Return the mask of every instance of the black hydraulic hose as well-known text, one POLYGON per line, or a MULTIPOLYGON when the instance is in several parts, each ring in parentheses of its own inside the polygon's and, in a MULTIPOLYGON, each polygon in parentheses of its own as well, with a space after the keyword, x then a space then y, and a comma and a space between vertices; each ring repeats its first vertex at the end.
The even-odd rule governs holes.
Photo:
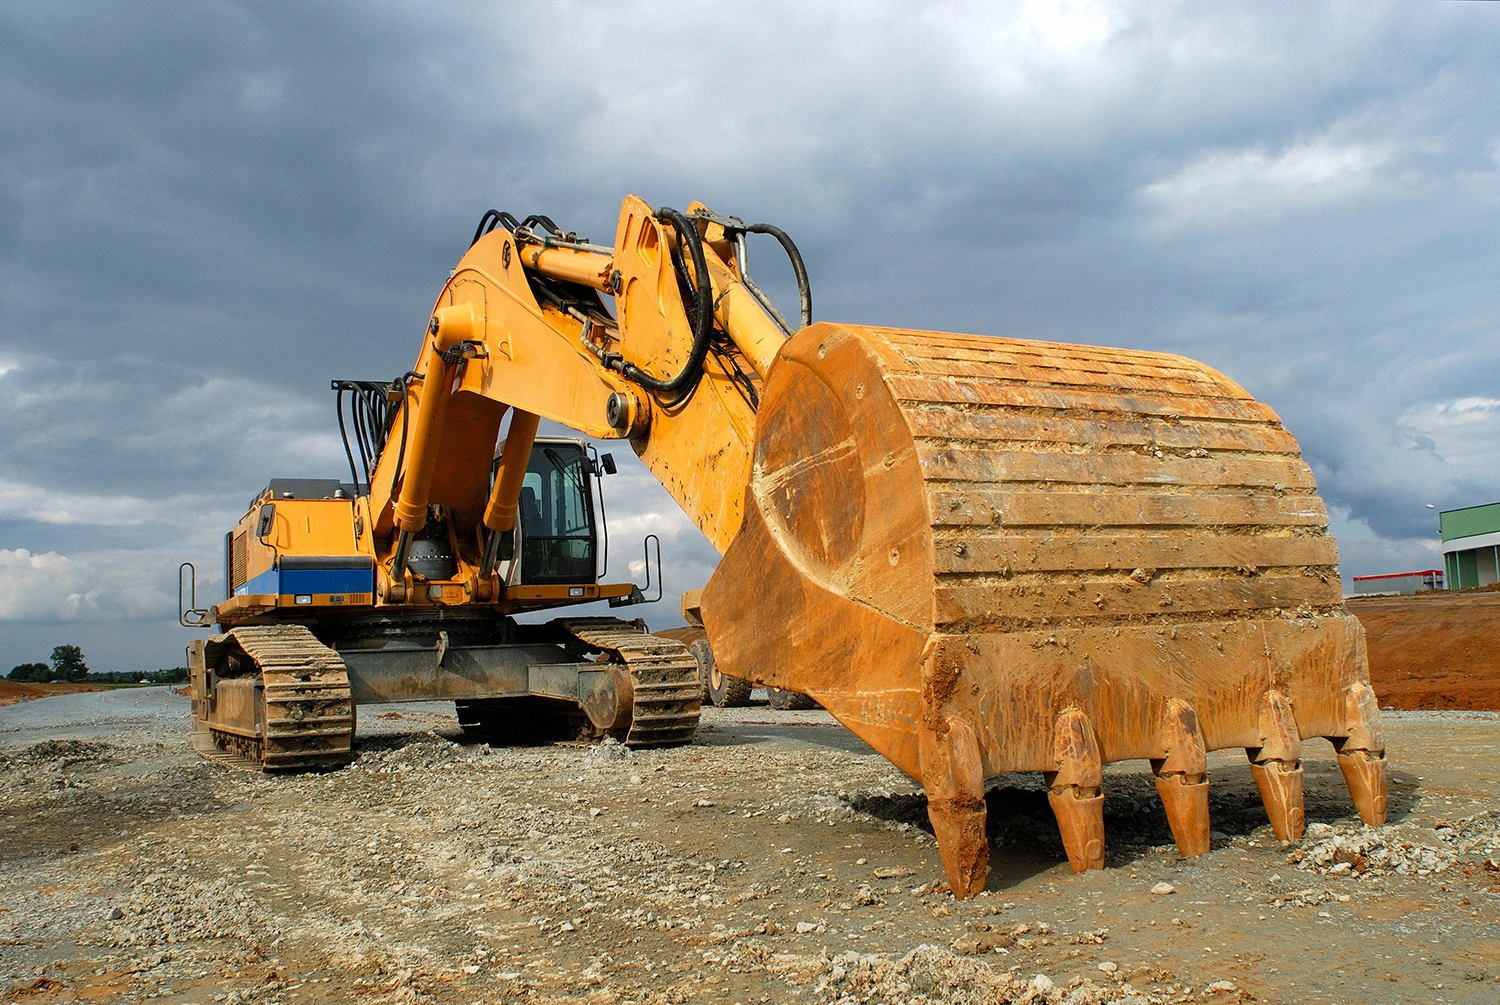
POLYGON ((369 400, 370 396, 368 392, 357 392, 353 404, 355 434, 364 473, 364 482, 368 487, 373 453, 371 428, 374 424, 370 416, 373 407, 369 400))
POLYGON ((365 415, 369 407, 365 394, 361 391, 355 389, 351 403, 351 407, 355 438, 359 453, 360 460, 365 474, 364 482, 368 484, 369 460, 370 451, 369 438, 366 431, 367 421, 365 415))
POLYGON ((663 207, 656 212, 656 218, 672 224, 691 255, 696 282, 685 276, 694 295, 695 312, 692 348, 687 362, 677 375, 669 379, 658 379, 631 363, 621 361, 620 371, 626 378, 655 393, 667 395, 679 395, 695 386, 700 376, 714 330, 713 321, 712 289, 701 237, 696 228, 683 214, 671 208, 663 207))
POLYGON ((371 468, 384 448, 389 424, 396 411, 388 397, 403 384, 404 378, 393 382, 334 380, 331 387, 338 392, 336 407, 341 437, 351 469, 351 476, 357 486, 367 489, 371 480, 371 468), (343 404, 345 392, 349 393, 349 415, 345 416, 343 404), (352 446, 349 437, 351 430, 355 439, 352 446), (363 464, 363 479, 357 469, 363 464))
POLYGON ((498 221, 501 212, 493 208, 486 211, 479 222, 471 242, 470 248, 483 236, 491 230, 498 221))
POLYGON ((360 388, 357 400, 361 406, 356 413, 356 436, 360 447, 366 486, 371 483, 371 472, 380 452, 384 449, 386 422, 391 410, 387 395, 390 386, 377 383, 360 388))
POLYGON ((511 214, 493 209, 489 209, 481 218, 471 242, 470 248, 483 236, 493 230, 497 224, 505 226, 507 230, 513 232, 519 224, 511 214))
MULTIPOLYGON (((714 332, 712 292, 701 236, 696 227, 683 213, 663 206, 655 214, 657 219, 672 224, 680 241, 672 248, 674 265, 692 298, 692 344, 688 359, 680 372, 671 378, 657 378, 634 364, 617 357, 605 363, 633 382, 656 394, 674 396, 678 401, 697 386, 714 332), (692 259, 692 274, 688 272, 681 251, 684 244, 692 259)), ((546 215, 531 215, 519 223, 510 214, 491 209, 482 216, 470 247, 499 223, 511 231, 541 227, 551 234, 562 234, 560 228, 546 215)), ((768 225, 757 225, 754 232, 774 235, 788 251, 798 278, 805 324, 810 322, 811 303, 806 274, 795 246, 783 232, 768 225)))
MULTIPOLYGON (((400 485, 405 459, 409 421, 409 414, 407 394, 408 383, 412 379, 425 380, 424 376, 409 371, 394 382, 394 387, 400 392, 400 401, 394 413, 394 418, 400 418, 402 423, 402 432, 395 469, 391 482, 393 490, 400 485)), ((424 381, 424 391, 426 386, 424 381)))
POLYGON ((546 228, 549 233, 558 234, 562 233, 561 229, 548 217, 544 215, 530 215, 526 219, 521 225, 529 228, 534 228, 538 223, 546 228))
POLYGON ((781 229, 769 224, 756 224, 745 227, 746 232, 770 235, 780 243, 787 255, 793 268, 798 285, 801 326, 806 327, 812 323, 812 303, 809 279, 800 253, 792 239, 781 229))
MULTIPOLYGON (((355 487, 355 494, 358 495, 360 483, 359 474, 350 445, 344 417, 343 401, 344 397, 344 389, 340 388, 337 392, 336 399, 337 418, 342 441, 351 472, 351 478, 355 487)), ((356 408, 357 404, 351 404, 351 409, 356 408)), ((357 396, 351 402, 357 402, 357 396)))

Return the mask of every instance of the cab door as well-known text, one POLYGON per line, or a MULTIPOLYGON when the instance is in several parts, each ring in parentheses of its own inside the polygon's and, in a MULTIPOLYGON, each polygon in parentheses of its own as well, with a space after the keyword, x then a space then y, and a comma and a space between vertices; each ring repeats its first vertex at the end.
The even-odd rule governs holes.
POLYGON ((521 582, 529 584, 591 584, 597 581, 597 536, 590 484, 591 464, 582 446, 574 441, 552 442, 538 440, 532 451, 520 493, 518 523, 521 534, 521 582))

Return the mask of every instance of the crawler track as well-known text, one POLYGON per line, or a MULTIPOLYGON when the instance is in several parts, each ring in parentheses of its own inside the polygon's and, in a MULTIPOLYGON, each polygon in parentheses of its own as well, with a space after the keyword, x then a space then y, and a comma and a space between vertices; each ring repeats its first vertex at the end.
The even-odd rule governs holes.
POLYGON ((627 746, 640 748, 681 746, 690 742, 695 734, 700 714, 700 695, 696 660, 682 642, 646 634, 633 625, 613 618, 556 619, 552 624, 568 632, 591 650, 605 653, 628 668, 634 689, 632 720, 623 741, 627 746))
POLYGON ((206 640, 202 652, 205 668, 231 684, 259 672, 259 681, 242 691, 239 715, 219 714, 211 705, 205 715, 195 705, 193 746, 200 754, 233 767, 267 771, 313 770, 340 766, 350 761, 355 719, 347 671, 339 654, 318 641, 306 627, 298 625, 245 626, 206 640))

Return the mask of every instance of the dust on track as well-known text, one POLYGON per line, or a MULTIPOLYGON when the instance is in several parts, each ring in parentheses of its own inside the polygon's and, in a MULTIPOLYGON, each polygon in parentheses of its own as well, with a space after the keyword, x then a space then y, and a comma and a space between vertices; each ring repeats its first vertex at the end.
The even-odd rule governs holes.
POLYGON ((1106 774, 1109 869, 1076 877, 1067 867, 1039 778, 1006 775, 990 793, 991 888, 966 903, 948 896, 919 788, 821 712, 708 711, 698 742, 680 750, 631 752, 617 745, 495 749, 462 742, 445 705, 362 708, 356 763, 331 774, 273 777, 227 771, 188 750, 185 700, 160 688, 130 706, 93 694, 41 700, 0 712, 0 986, 8 1001, 139 1000, 158 994, 176 1002, 821 1002, 1363 1002, 1495 1001, 1500 995, 1500 717, 1479 713, 1389 713, 1393 824, 1374 833, 1359 826, 1326 743, 1306 744, 1309 840, 1285 850, 1272 837, 1242 753, 1211 754, 1215 850, 1196 863, 1177 856, 1145 764, 1112 765, 1106 774))

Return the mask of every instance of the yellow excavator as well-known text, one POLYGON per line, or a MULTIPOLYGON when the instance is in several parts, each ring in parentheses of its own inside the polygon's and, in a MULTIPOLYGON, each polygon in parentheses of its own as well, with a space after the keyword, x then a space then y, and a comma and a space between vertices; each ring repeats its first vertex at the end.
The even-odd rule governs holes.
POLYGON ((349 759, 357 704, 393 700, 455 700, 465 730, 501 743, 537 735, 616 736, 631 746, 671 746, 692 740, 705 678, 757 683, 812 699, 923 786, 949 884, 959 898, 986 884, 985 780, 1005 772, 1043 772, 1071 866, 1078 871, 1104 866, 1102 765, 1146 758, 1182 854, 1209 850, 1207 751, 1244 747, 1277 837, 1292 842, 1303 833, 1302 739, 1329 738, 1360 816, 1373 826, 1386 817, 1386 758, 1360 624, 1343 607, 1336 549, 1311 471, 1274 412, 1220 373, 1180 356, 1094 346, 812 322, 808 279, 796 247, 783 231, 691 205, 682 212, 625 198, 612 247, 593 244, 543 218, 488 212, 435 303, 414 369, 392 382, 336 381, 351 480, 273 479, 225 541, 227 597, 206 611, 187 601, 183 621, 220 629, 189 646, 195 746, 207 756, 263 770, 321 768, 349 759), (601 581, 602 523, 592 481, 614 466, 581 440, 537 436, 541 417, 595 440, 624 439, 723 556, 705 589, 684 596, 684 612, 705 634, 695 645, 647 634, 641 621, 583 617, 520 625, 514 615, 594 601, 623 606, 644 599, 640 586, 601 581), (800 289, 800 323, 788 321, 748 275, 749 236, 768 235, 787 251, 800 289))

